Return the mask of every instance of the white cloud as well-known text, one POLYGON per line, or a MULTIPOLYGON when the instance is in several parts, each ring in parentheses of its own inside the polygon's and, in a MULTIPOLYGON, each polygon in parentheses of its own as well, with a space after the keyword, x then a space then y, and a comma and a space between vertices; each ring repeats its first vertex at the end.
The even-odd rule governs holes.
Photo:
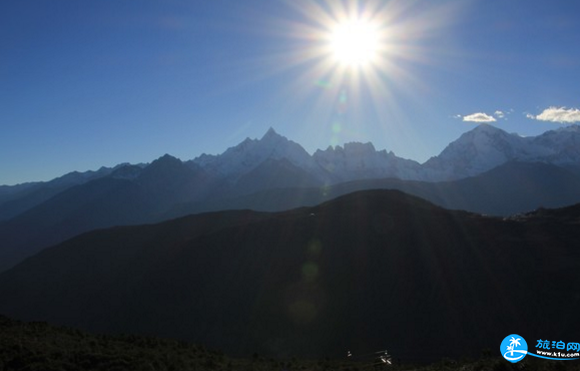
POLYGON ((562 123, 573 123, 580 122, 580 109, 572 108, 569 109, 565 107, 549 107, 540 114, 536 116, 529 114, 525 115, 529 118, 536 119, 536 120, 553 122, 562 123))
POLYGON ((503 111, 497 110, 496 110, 494 114, 495 116, 499 118, 503 118, 505 117, 505 113, 503 111))
POLYGON ((475 114, 468 115, 463 117, 463 121, 470 122, 487 123, 494 122, 497 120, 492 116, 488 115, 484 113, 473 113, 475 114))

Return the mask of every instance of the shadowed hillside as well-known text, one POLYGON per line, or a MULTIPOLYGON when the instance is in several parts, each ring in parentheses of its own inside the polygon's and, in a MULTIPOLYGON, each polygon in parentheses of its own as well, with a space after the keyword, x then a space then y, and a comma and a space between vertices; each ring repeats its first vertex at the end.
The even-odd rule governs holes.
POLYGON ((109 177, 104 177, 69 189, 9 220, 0 223, 0 271, 5 270, 44 248, 97 228, 158 222, 196 213, 236 209, 250 209, 258 211, 281 211, 304 206, 312 206, 355 191, 374 189, 396 189, 428 200, 442 207, 487 214, 504 216, 533 210, 539 207, 561 207, 580 202, 580 177, 569 170, 551 164, 509 162, 478 176, 455 181, 434 183, 395 179, 367 179, 326 186, 317 183, 316 178, 286 160, 267 160, 232 183, 222 181, 193 164, 187 165, 174 158, 166 155, 144 168, 125 166, 118 169, 109 177), (134 179, 124 176, 134 171, 138 172, 134 179))
POLYGON ((405 359, 476 355, 484 348, 494 348, 506 335, 516 332, 527 338, 564 338, 576 335, 568 321, 580 308, 578 268, 580 231, 577 227, 580 215, 575 208, 507 220, 448 211, 398 191, 367 191, 354 193, 315 207, 297 209, 282 213, 224 212, 187 217, 155 225, 116 228, 88 233, 46 250, 0 276, 0 312, 17 318, 43 320, 97 331, 151 334, 191 340, 235 354, 253 353, 278 356, 340 356, 348 349, 355 352, 385 348, 405 359))

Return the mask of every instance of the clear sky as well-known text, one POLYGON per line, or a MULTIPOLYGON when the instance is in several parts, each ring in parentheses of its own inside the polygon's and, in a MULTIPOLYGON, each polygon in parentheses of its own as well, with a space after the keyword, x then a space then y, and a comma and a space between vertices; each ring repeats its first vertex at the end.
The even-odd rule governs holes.
POLYGON ((351 141, 373 142, 376 147, 421 162, 439 153, 447 144, 482 121, 528 136, 580 121, 580 0, 403 0, 361 1, 257 0, 229 1, 125 0, 28 0, 0 2, 0 185, 51 179, 73 170, 84 171, 125 162, 150 162, 166 152, 187 161, 203 153, 217 154, 247 138, 259 138, 271 127, 310 151, 351 141), (345 54, 359 59, 346 61, 345 54), (362 38, 345 40, 355 34, 362 38))

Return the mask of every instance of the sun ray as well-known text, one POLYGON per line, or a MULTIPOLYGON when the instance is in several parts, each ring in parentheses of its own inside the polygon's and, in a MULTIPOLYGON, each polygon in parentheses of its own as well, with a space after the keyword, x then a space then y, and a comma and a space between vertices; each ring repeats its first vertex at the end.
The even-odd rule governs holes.
POLYGON ((282 108, 289 113, 303 111, 306 106, 311 112, 305 120, 318 125, 311 125, 306 129, 314 135, 329 133, 329 144, 336 143, 336 138, 340 133, 346 141, 348 135, 354 135, 370 125, 382 125, 386 133, 397 129, 397 122, 405 122, 405 113, 401 101, 415 98, 417 90, 429 89, 418 73, 418 66, 432 66, 437 64, 437 57, 446 54, 439 50, 434 50, 426 40, 434 37, 456 12, 446 3, 431 5, 412 0, 393 0, 389 1, 369 0, 288 0, 284 3, 299 16, 285 19, 268 19, 268 27, 277 35, 282 35, 287 41, 276 44, 279 48, 263 58, 259 64, 270 67, 253 74, 258 79, 265 79, 284 74, 291 76, 283 92, 287 99, 282 99, 282 108), (337 104, 342 94, 348 97, 346 104, 337 104))

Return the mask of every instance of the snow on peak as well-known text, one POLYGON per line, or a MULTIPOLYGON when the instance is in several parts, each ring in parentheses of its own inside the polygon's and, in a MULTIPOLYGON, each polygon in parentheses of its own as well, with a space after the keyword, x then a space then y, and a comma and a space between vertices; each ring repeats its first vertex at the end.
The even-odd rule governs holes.
POLYGON ((344 144, 344 147, 339 146, 333 147, 329 146, 325 151, 319 150, 314 153, 313 158, 319 166, 328 172, 335 181, 345 181, 363 178, 398 177, 402 179, 416 179, 418 175, 419 164, 413 161, 401 159, 397 157, 391 152, 387 153, 385 150, 377 151, 372 143, 349 142, 344 144))
POLYGON ((281 159, 285 159, 297 166, 305 168, 312 168, 313 164, 310 155, 298 144, 277 133, 271 126, 261 139, 250 139, 248 138, 236 146, 228 148, 223 154, 215 156, 206 155, 198 157, 194 162, 215 172, 226 176, 243 174, 255 168, 265 161, 270 159, 274 160, 281 159))
POLYGON ((431 178, 446 179, 456 179, 476 175, 489 170, 506 162, 518 158, 525 150, 525 139, 515 134, 509 134, 503 130, 488 124, 482 124, 471 130, 461 135, 459 139, 451 143, 442 151, 440 155, 432 158, 424 164, 431 178))
POLYGON ((538 136, 524 137, 517 134, 509 134, 505 131, 487 124, 483 124, 464 134, 458 139, 447 146, 439 155, 428 160, 424 165, 425 179, 432 180, 450 180, 473 176, 492 169, 508 161, 545 162, 563 166, 573 165, 580 162, 580 131, 578 127, 574 128, 568 127, 563 130, 559 129, 547 132, 538 136))
POLYGON ((570 125, 546 132, 541 135, 532 138, 532 143, 542 150, 543 160, 557 165, 564 166, 570 165, 577 166, 580 162, 580 126, 576 125, 570 125))
POLYGON ((482 124, 467 132, 451 143, 437 156, 433 157, 422 165, 414 161, 400 158, 391 152, 383 150, 377 151, 372 143, 351 142, 340 146, 330 146, 324 150, 318 150, 311 156, 298 144, 277 133, 272 127, 259 139, 246 139, 236 146, 230 148, 220 155, 202 155, 192 161, 212 173, 236 178, 252 170, 267 160, 286 160, 324 181, 335 182, 367 178, 394 177, 402 179, 437 181, 458 179, 477 175, 510 161, 546 162, 558 165, 572 165, 580 163, 580 125, 571 125, 533 137, 525 137, 515 134, 511 134, 493 125, 482 124))

